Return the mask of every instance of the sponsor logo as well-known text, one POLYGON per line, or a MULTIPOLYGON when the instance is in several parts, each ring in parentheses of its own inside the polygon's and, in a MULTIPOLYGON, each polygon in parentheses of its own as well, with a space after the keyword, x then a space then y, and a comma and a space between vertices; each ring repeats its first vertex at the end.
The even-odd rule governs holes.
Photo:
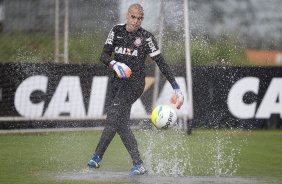
POLYGON ((113 43, 114 36, 114 32, 111 30, 106 40, 105 44, 109 44, 112 45, 113 43))
POLYGON ((122 54, 128 56, 137 56, 138 55, 138 51, 130 48, 119 47, 115 47, 115 53, 122 54))
POLYGON ((86 111, 81 88, 80 79, 78 76, 63 76, 60 81, 49 103, 50 104, 44 104, 47 102, 42 98, 40 102, 34 102, 31 100, 31 96, 34 92, 39 91, 43 93, 43 96, 47 93, 48 77, 44 76, 31 76, 23 81, 18 87, 15 94, 14 104, 17 111, 21 116, 28 117, 44 117, 51 118, 63 116, 76 117, 101 117, 103 114, 103 110, 105 102, 108 77, 94 77, 92 81, 91 91, 89 101, 88 108, 88 112, 86 115, 86 111), (100 90, 99 94, 94 88, 100 90), (47 107, 44 113, 44 106, 47 107))
POLYGON ((172 122, 172 118, 174 114, 171 112, 170 112, 168 120, 166 123, 166 125, 162 128, 168 128, 172 122))
MULTIPOLYGON (((63 76, 56 87, 55 92, 51 94, 48 93, 49 80, 47 76, 41 75, 37 75, 26 78, 17 88, 14 99, 14 105, 16 110, 20 116, 31 118, 41 117, 50 118, 65 117, 82 118, 103 118, 108 84, 108 76, 97 76, 93 77, 88 102, 85 101, 82 91, 80 77, 78 76, 63 76), (36 92, 40 92, 40 100, 36 101, 32 100, 32 95, 36 92), (43 97, 50 94, 50 101, 48 101, 43 97)), ((139 117, 147 114, 146 109, 140 98, 133 104, 131 111, 131 115, 139 117)), ((157 100, 158 103, 167 102, 167 91, 171 90, 170 82, 166 82, 157 100)), ((182 84, 181 81, 185 82, 185 79, 181 77, 177 79, 184 87, 185 83, 182 84)), ((185 87, 183 91, 185 95, 185 87)))
POLYGON ((281 119, 282 117, 282 78, 273 78, 270 83, 264 95, 260 104, 257 103, 257 98, 255 98, 250 102, 245 102, 244 99, 247 93, 251 93, 255 96, 259 94, 259 87, 260 79, 256 77, 246 77, 239 80, 233 85, 228 94, 227 103, 229 110, 235 117, 243 119, 249 119, 253 118, 262 119, 266 119, 270 118, 271 114, 280 114, 281 119))
POLYGON ((148 43, 148 45, 152 53, 157 50, 155 44, 153 42, 152 37, 150 37, 147 39, 146 40, 148 43))

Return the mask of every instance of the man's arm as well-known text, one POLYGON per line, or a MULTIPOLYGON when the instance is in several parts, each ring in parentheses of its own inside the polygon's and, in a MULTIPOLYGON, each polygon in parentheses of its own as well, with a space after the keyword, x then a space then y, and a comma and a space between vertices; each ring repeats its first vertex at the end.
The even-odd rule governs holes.
POLYGON ((111 58, 113 51, 115 34, 114 29, 114 27, 110 32, 106 41, 102 52, 99 60, 107 66, 111 67, 115 72, 118 77, 119 78, 123 79, 131 77, 132 73, 131 69, 125 64, 123 63, 118 62, 112 59, 112 56, 111 58))
POLYGON ((160 70, 166 78, 171 84, 175 82, 175 78, 170 67, 165 61, 162 55, 163 54, 159 54, 151 58, 156 62, 156 63, 158 66, 160 70))
MULTIPOLYGON (((146 40, 146 44, 147 54, 155 61, 158 66, 160 70, 166 78, 171 84, 176 83, 174 75, 171 70, 169 66, 165 61, 162 55, 158 46, 158 44, 155 38, 152 34, 148 32, 147 38, 144 40, 146 40)), ((173 88, 175 87, 173 86, 172 86, 173 88)))
POLYGON ((107 66, 109 66, 109 65, 112 60, 111 55, 112 55, 112 51, 105 45, 102 52, 100 57, 100 61, 107 66))
POLYGON ((184 97, 177 82, 176 81, 174 75, 171 70, 169 66, 165 61, 161 54, 157 54, 159 55, 152 57, 152 59, 154 59, 158 66, 160 70, 165 76, 170 83, 174 91, 174 93, 171 99, 171 102, 176 105, 176 108, 179 109, 180 109, 184 102, 184 97))
POLYGON ((123 79, 131 77, 132 73, 131 69, 126 65, 123 63, 118 62, 112 59, 111 56, 112 52, 106 47, 104 47, 104 48, 101 55, 100 60, 107 66, 111 67, 116 73, 118 77, 123 79))

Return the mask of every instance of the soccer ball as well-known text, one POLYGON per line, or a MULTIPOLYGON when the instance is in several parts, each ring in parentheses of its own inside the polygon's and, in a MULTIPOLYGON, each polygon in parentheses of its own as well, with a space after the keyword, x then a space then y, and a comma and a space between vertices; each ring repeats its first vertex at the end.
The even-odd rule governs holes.
POLYGON ((177 119, 177 115, 175 111, 171 106, 167 105, 158 105, 153 111, 151 117, 152 122, 155 127, 159 129, 166 129, 171 127, 175 124, 177 119))

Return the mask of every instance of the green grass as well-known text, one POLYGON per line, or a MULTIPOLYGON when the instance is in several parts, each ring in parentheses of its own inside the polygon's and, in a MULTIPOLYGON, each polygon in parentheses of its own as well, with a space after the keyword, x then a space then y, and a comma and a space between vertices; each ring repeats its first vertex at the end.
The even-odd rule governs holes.
MULTIPOLYGON (((54 35, 50 33, 43 33, 37 32, 27 33, 22 32, 18 33, 0 33, 0 44, 0 53, 0 63, 12 62, 35 63, 39 63, 54 62, 55 42, 54 35)), ((70 63, 95 63, 99 62, 99 58, 103 47, 105 36, 101 33, 94 33, 76 35, 70 35, 69 42, 69 59, 70 63)), ((62 36, 60 42, 60 54, 64 54, 63 40, 62 36)), ((59 62, 63 63, 63 57, 61 57, 59 62)))
MULTIPOLYGON (((27 32, 4 32, 0 33, 0 59, 0 63, 10 62, 39 63, 54 62, 55 42, 53 33, 33 32, 25 33, 27 32)), ((226 36, 224 35, 219 38, 210 40, 201 36, 195 37, 191 39, 191 55, 192 63, 196 65, 213 64, 224 64, 243 65, 250 64, 247 60, 245 52, 245 49, 239 41, 231 36, 226 36)), ((97 31, 98 32, 70 34, 69 41, 69 63, 100 63, 99 59, 107 34, 97 31)), ((173 31, 164 35, 162 47, 162 52, 168 64, 185 64, 185 44, 182 34, 173 31)), ((60 53, 63 54, 63 38, 61 35, 60 46, 60 53)), ((60 59, 61 63, 63 63, 63 58, 60 59)))
POLYGON ((51 34, 43 33, 5 33, 1 32, 0 35, 0 62, 16 62, 37 63, 38 61, 42 62, 53 61, 54 59, 54 39, 51 34))
MULTIPOLYGON (((179 163, 180 171, 177 173, 186 176, 225 176, 248 177, 256 178, 267 177, 273 178, 277 181, 282 178, 282 130, 252 131, 226 130, 206 130, 196 129, 190 137, 178 131, 158 131, 154 130, 140 131, 135 131, 138 141, 142 156, 147 166, 151 168, 154 173, 157 173, 156 166, 163 161, 163 167, 164 171, 159 174, 169 173, 169 166, 165 164, 166 159, 174 159, 174 163, 179 163), (146 161, 151 155, 151 163, 146 161)), ((35 183, 39 184, 64 183, 89 183, 85 181, 77 181, 59 180, 48 176, 48 173, 78 172, 83 169, 94 151, 102 131, 82 131, 80 132, 67 132, 11 134, 0 134, 0 183, 35 183)), ((108 171, 123 171, 128 172, 131 167, 131 161, 129 155, 121 142, 120 138, 116 136, 106 152, 100 169, 108 171)))

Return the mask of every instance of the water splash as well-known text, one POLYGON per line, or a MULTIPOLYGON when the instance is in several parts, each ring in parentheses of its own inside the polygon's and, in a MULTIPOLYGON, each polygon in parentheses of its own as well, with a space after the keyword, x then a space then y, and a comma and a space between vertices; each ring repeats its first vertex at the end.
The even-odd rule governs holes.
POLYGON ((213 130, 206 131, 202 131, 191 136, 188 136, 180 130, 157 130, 148 130, 144 131, 144 136, 140 147, 144 149, 143 154, 144 162, 150 174, 154 175, 171 176, 200 176, 198 175, 222 177, 223 176, 233 176, 237 171, 238 165, 237 158, 240 153, 243 142, 234 142, 232 138, 236 131, 213 130))
POLYGON ((183 133, 179 133, 176 129, 174 132, 153 130, 148 130, 150 131, 145 131, 145 137, 147 141, 144 145, 145 149, 144 156, 144 161, 147 168, 151 174, 154 174, 168 176, 184 176, 186 174, 187 170, 191 176, 192 174, 191 165, 189 157, 189 145, 187 139, 180 137, 184 136, 183 133))
POLYGON ((223 136, 225 137, 220 136, 218 131, 216 131, 215 138, 213 142, 214 146, 212 147, 211 154, 213 155, 214 175, 218 177, 221 176, 232 176, 237 171, 238 165, 235 161, 235 159, 236 155, 240 153, 240 147, 236 148, 231 148, 230 152, 225 150, 229 145, 233 145, 232 144, 230 140, 230 136, 223 136))

